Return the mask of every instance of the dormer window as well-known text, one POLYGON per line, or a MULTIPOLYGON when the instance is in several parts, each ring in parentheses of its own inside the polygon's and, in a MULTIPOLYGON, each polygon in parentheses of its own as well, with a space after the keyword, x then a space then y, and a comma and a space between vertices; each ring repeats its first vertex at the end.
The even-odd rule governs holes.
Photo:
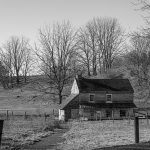
POLYGON ((107 103, 112 102, 112 94, 106 94, 106 102, 109 102, 107 103))
POLYGON ((94 94, 90 94, 90 99, 89 100, 90 102, 94 102, 94 99, 95 95, 94 94))

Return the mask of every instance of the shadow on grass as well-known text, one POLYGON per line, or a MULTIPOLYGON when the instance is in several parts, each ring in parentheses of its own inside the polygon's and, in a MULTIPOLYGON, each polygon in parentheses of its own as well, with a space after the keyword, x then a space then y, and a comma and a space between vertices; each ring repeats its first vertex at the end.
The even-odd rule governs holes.
POLYGON ((68 128, 67 124, 58 120, 54 120, 53 122, 48 122, 43 129, 43 131, 54 131, 54 129, 68 129, 68 128))
POLYGON ((92 150, 150 150, 150 141, 147 142, 143 142, 136 144, 123 145, 115 146, 100 148, 96 148, 92 150))

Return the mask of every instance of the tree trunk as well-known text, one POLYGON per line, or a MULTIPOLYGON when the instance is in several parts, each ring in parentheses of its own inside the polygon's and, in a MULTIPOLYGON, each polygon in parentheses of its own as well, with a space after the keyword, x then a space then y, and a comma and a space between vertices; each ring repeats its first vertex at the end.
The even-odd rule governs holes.
POLYGON ((11 72, 10 78, 11 88, 13 88, 13 77, 11 72))
POLYGON ((20 82, 19 78, 19 74, 20 73, 16 72, 16 81, 18 86, 20 82))
POLYGON ((25 73, 24 78, 24 82, 27 83, 27 75, 25 73))
POLYGON ((63 103, 62 102, 62 95, 60 91, 59 93, 59 104, 63 103))
POLYGON ((88 76, 91 76, 90 71, 89 63, 87 67, 88 71, 88 76))

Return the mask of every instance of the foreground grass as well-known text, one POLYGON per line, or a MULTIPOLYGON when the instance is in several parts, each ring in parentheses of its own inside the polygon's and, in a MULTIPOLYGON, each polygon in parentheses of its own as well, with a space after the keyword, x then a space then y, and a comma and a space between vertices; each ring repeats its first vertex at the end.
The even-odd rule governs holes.
POLYGON ((26 144, 32 144, 35 142, 40 141, 41 138, 49 135, 52 134, 55 128, 61 128, 61 127, 58 121, 54 120, 54 118, 50 117, 45 120, 45 118, 43 117, 29 117, 26 119, 23 118, 25 117, 13 117, 8 120, 6 120, 4 121, 4 125, 2 139, 2 149, 5 149, 6 147, 10 149, 14 147, 19 146, 26 144))
MULTIPOLYGON (((99 148, 111 146, 120 145, 133 144, 134 142, 134 123, 132 119, 130 122, 127 120, 120 120, 112 121, 106 120, 108 121, 96 121, 76 122, 72 122, 72 125, 71 130, 64 134, 64 138, 67 140, 61 145, 61 149, 68 150, 83 150, 81 149, 91 150, 95 148, 99 148)), ((146 119, 141 122, 140 120, 140 142, 149 141, 150 139, 150 125, 147 125, 146 119)))

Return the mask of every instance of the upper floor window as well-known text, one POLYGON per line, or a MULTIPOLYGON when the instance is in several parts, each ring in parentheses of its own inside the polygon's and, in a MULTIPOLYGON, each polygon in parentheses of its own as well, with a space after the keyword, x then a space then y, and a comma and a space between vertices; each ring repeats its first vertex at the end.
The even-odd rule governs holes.
POLYGON ((94 94, 90 94, 90 100, 88 101, 93 102, 94 102, 94 99, 95 95, 94 94))
POLYGON ((112 94, 106 94, 106 101, 108 102, 112 102, 112 94))

